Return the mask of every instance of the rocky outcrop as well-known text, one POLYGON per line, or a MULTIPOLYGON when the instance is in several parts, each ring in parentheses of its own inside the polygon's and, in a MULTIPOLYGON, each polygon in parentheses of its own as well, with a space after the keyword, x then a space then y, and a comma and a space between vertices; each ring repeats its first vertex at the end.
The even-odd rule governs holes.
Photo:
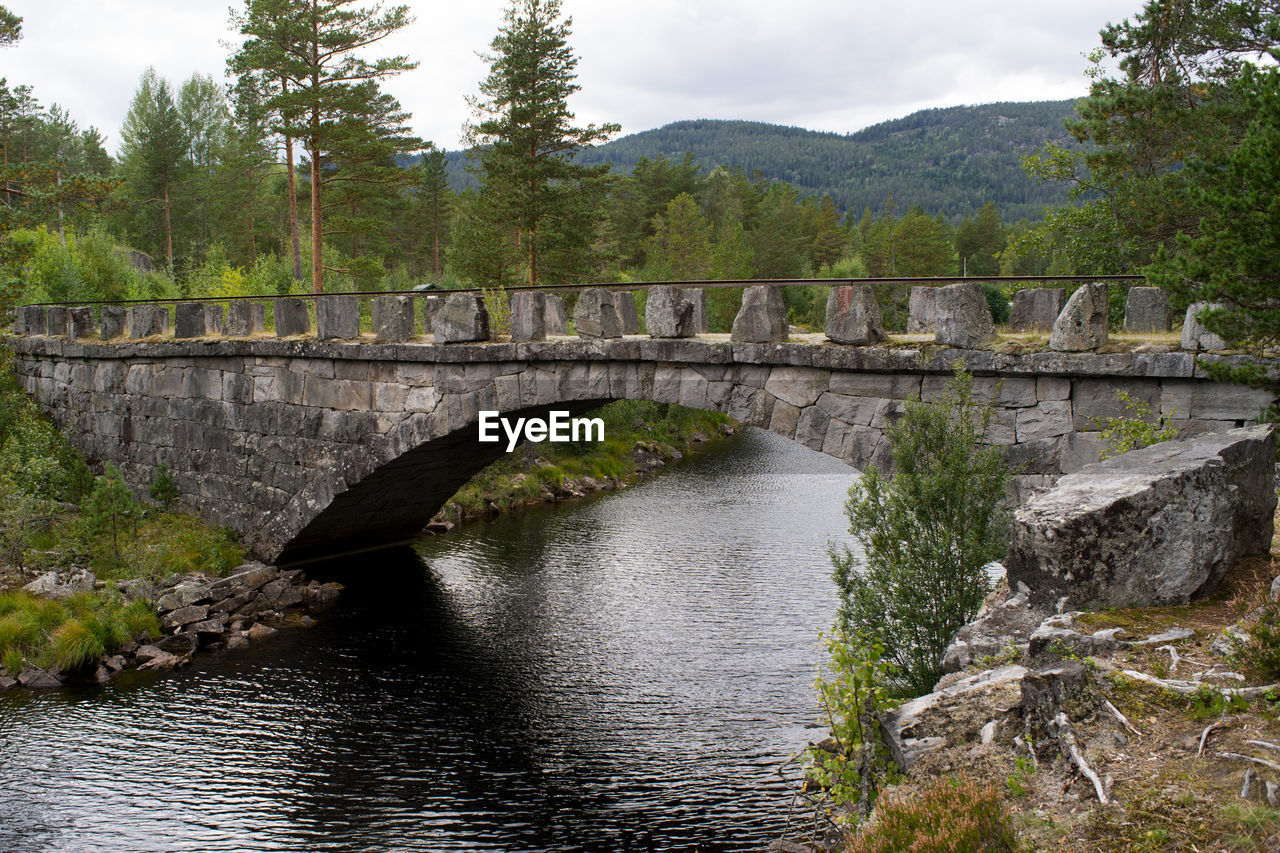
POLYGON ((1107 287, 1106 283, 1089 283, 1083 285, 1074 292, 1054 324, 1049 344, 1050 349, 1055 351, 1070 352, 1093 350, 1107 343, 1108 338, 1107 323, 1108 316, 1107 287))
POLYGON ((52 599, 67 599, 81 592, 91 591, 95 588, 96 580, 95 576, 91 570, 75 567, 63 571, 53 570, 45 573, 24 586, 23 590, 31 594, 52 599))
POLYGON ((1026 654, 1032 636, 1048 613, 1030 604, 1031 590, 1019 583, 1015 592, 1003 583, 1000 588, 990 597, 977 617, 960 629, 944 653, 942 668, 945 673, 958 672, 984 660, 1019 659, 1026 654))
POLYGON ((943 286, 937 290, 936 301, 935 342, 940 345, 962 348, 975 348, 991 340, 996 334, 989 305, 980 284, 972 282, 943 286))
POLYGON ((1013 331, 1051 331, 1063 307, 1064 291, 1060 288, 1029 288, 1015 292, 1007 326, 1013 331))
POLYGON ((1232 563, 1244 556, 1269 551, 1276 501, 1274 486, 1274 439, 1271 425, 1262 425, 1163 443, 1095 463, 1062 478, 1053 489, 1035 495, 1015 513, 1006 565, 1010 584, 1024 583, 1032 592, 1032 603, 1058 610, 1181 604, 1211 591, 1232 563))
POLYGON ((831 288, 826 308, 825 333, 828 339, 840 344, 866 345, 878 343, 887 339, 880 309, 873 289, 868 286, 846 286, 831 288))
POLYGON ((788 328, 785 303, 779 288, 766 285, 758 285, 747 288, 744 292, 741 307, 732 325, 731 338, 732 342, 775 343, 787 340, 788 328))

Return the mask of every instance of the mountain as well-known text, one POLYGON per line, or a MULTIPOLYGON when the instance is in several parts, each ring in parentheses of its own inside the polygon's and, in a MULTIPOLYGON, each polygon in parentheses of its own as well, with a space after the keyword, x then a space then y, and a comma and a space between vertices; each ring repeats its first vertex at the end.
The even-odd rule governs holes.
MULTIPOLYGON (((1038 183, 1024 174, 1019 161, 1049 140, 1068 146, 1075 145, 1063 128, 1063 121, 1073 114, 1074 100, 1035 102, 1012 102, 925 110, 845 135, 756 122, 700 119, 676 122, 660 128, 628 135, 579 154, 578 163, 612 162, 614 171, 626 174, 641 157, 679 160, 689 151, 705 170, 717 165, 759 173, 766 179, 785 180, 807 194, 830 194, 840 208, 858 215, 868 205, 878 214, 891 194, 898 215, 914 204, 953 220, 974 214, 986 201, 995 201, 1005 222, 1039 218, 1044 206, 1066 202, 1065 186, 1038 183)), ((451 185, 458 190, 475 180, 466 172, 464 152, 449 152, 451 185)))

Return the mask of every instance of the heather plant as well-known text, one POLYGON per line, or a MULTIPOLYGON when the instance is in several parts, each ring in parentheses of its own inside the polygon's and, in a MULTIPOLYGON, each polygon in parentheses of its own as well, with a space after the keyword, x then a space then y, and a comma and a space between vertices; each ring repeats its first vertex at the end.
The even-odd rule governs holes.
POLYGON ((995 788, 968 780, 938 779, 914 797, 885 797, 878 805, 875 821, 863 826, 846 849, 849 853, 1006 853, 1021 849, 1008 811, 995 788))

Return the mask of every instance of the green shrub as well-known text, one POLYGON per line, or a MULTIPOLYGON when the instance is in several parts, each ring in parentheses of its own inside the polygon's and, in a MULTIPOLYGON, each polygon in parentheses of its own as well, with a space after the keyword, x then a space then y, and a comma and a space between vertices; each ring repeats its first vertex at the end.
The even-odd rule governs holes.
POLYGON ((171 505, 180 495, 176 485, 166 465, 162 464, 157 471, 155 478, 149 490, 149 496, 161 506, 165 512, 169 511, 171 505))
POLYGON ((966 780, 960 782, 940 778, 913 798, 884 797, 878 806, 875 821, 861 829, 847 848, 847 853, 984 853, 1012 853, 1019 849, 1019 842, 1008 811, 994 788, 966 780))
POLYGON ((1100 436, 1107 446, 1100 455, 1105 459, 1161 442, 1175 439, 1178 431, 1173 427, 1158 429, 1159 418, 1153 418, 1149 405, 1131 397, 1126 391, 1117 391, 1117 397, 1125 406, 1127 415, 1107 418, 1099 425, 1103 428, 1100 436))
POLYGON ((1280 603, 1268 599, 1257 610, 1256 617, 1246 628, 1244 641, 1237 644, 1232 657, 1244 667, 1252 669, 1263 678, 1270 680, 1280 679, 1280 603))
POLYGON ((872 466, 851 489, 846 507, 851 532, 863 545, 866 561, 861 561, 846 545, 829 549, 840 596, 839 625, 849 635, 870 637, 882 644, 904 691, 917 695, 929 692, 941 674, 941 658, 955 631, 973 618, 991 587, 985 565, 1005 554, 1008 519, 1006 489, 1011 473, 999 449, 980 445, 994 414, 989 405, 981 405, 973 398, 971 377, 957 364, 954 377, 936 404, 908 403, 904 415, 887 430, 895 473, 886 477, 872 466))
POLYGON ((1008 296, 1003 289, 992 283, 983 283, 982 288, 991 313, 993 322, 997 325, 1005 325, 1009 320, 1011 308, 1008 296))

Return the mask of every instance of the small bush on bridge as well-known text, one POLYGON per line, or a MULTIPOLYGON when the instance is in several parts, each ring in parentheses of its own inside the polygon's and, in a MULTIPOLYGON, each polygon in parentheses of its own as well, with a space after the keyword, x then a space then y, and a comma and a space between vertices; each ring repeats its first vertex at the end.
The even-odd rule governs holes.
POLYGON ((1006 489, 1011 473, 998 448, 980 445, 993 416, 992 408, 974 400, 970 375, 957 365, 954 377, 936 404, 908 403, 905 414, 887 430, 895 473, 888 477, 871 468, 851 489, 846 508, 852 534, 864 545, 865 562, 844 545, 830 548, 841 600, 837 623, 848 634, 872 637, 883 645, 901 691, 915 695, 929 692, 940 677, 943 652, 958 629, 974 617, 991 586, 985 566, 1005 554, 1008 520, 1006 489))

